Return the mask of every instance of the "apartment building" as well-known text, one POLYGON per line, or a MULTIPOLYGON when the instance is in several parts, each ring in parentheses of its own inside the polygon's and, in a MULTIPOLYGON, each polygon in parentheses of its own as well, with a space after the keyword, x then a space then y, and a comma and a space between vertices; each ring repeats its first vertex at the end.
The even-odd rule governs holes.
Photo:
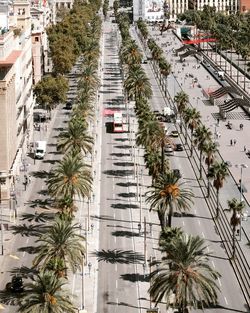
MULTIPOLYGON (((238 0, 133 0, 133 16, 134 22, 141 18, 150 22, 158 21, 162 21, 164 17, 164 8, 168 10, 169 20, 174 21, 177 19, 177 15, 184 12, 189 9, 194 10, 202 10, 204 5, 208 5, 216 8, 217 11, 232 13, 239 11, 239 4, 238 0)), ((244 1, 250 1, 250 0, 241 0, 244 1)))
POLYGON ((26 170, 25 157, 29 140, 32 136, 33 122, 33 109, 34 103, 32 89, 32 54, 31 27, 30 4, 30 0, 14 0, 12 5, 7 4, 6 11, 0 14, 4 18, 5 24, 1 25, 2 29, 0 37, 0 123, 1 127, 0 132, 0 180, 1 184, 0 193, 1 200, 8 199, 15 191, 15 179, 19 176, 20 170, 26 170))

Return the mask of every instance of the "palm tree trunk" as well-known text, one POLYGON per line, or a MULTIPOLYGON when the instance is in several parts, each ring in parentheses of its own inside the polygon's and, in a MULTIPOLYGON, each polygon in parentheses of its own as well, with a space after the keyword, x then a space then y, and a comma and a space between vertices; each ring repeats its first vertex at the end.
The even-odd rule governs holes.
POLYGON ((219 216, 219 188, 217 188, 216 199, 216 218, 220 217, 219 216))
POLYGON ((190 157, 194 156, 193 155, 193 131, 191 128, 191 142, 190 153, 190 157))
MULTIPOLYGON (((210 186, 210 181, 208 175, 207 176, 207 185, 208 183, 207 188, 207 196, 209 199, 210 195, 210 189, 211 191, 210 186)), ((207 175, 209 172, 210 166, 208 163, 207 170, 207 175)))
POLYGON ((202 179, 202 152, 200 149, 200 161, 199 159, 200 163, 200 169, 199 167, 200 174, 199 172, 200 176, 199 179, 202 179))
POLYGON ((165 214, 163 214, 158 208, 157 212, 159 221, 160 222, 161 230, 165 230, 164 229, 166 225, 166 223, 165 214))
POLYGON ((235 231, 236 233, 236 228, 234 225, 233 230, 233 241, 232 250, 233 248, 232 255, 232 259, 236 258, 235 257, 235 253, 236 247, 235 242, 236 244, 235 231))
POLYGON ((161 147, 161 170, 163 174, 164 172, 164 165, 165 161, 164 146, 164 142, 162 142, 161 147))
POLYGON ((172 205, 170 204, 168 215, 168 227, 171 227, 172 223, 173 209, 172 205))

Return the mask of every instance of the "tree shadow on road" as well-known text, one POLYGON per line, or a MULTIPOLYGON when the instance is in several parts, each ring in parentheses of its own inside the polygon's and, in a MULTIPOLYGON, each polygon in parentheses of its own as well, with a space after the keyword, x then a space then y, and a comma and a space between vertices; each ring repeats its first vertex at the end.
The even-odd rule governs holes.
POLYGON ((132 209, 136 209, 140 207, 138 205, 125 203, 126 204, 120 203, 114 203, 116 204, 111 204, 112 209, 113 208, 120 209, 130 209, 128 208, 132 209))
POLYGON ((111 176, 129 176, 133 175, 134 171, 132 170, 105 170, 107 171, 103 171, 103 175, 104 174, 111 176))
POLYGON ((130 273, 126 274, 123 274, 119 276, 124 280, 132 282, 138 282, 136 281, 145 282, 149 282, 150 280, 149 275, 145 275, 137 273, 133 273, 129 274, 130 273))
POLYGON ((116 183, 117 186, 126 187, 138 186, 137 185, 137 183, 129 182, 124 182, 126 183, 120 182, 116 183))
POLYGON ((36 178, 39 178, 44 179, 48 178, 50 174, 49 173, 49 172, 42 170, 44 171, 35 171, 30 173, 30 175, 36 178))
POLYGON ((121 157, 131 156, 130 155, 130 153, 110 153, 111 156, 115 156, 120 158, 121 157))
MULTIPOLYGON (((142 308, 140 309, 145 309, 145 310, 149 308, 147 307, 141 307, 134 305, 123 302, 119 302, 118 305, 119 306, 125 306, 137 309, 142 308)), ((107 302, 107 304, 112 305, 113 305, 117 306, 117 302, 107 302)))
POLYGON ((114 148, 121 149, 132 149, 132 146, 130 145, 115 145, 114 148))
POLYGON ((116 166, 121 166, 125 167, 134 166, 134 163, 130 162, 114 162, 113 164, 116 166))
POLYGON ((137 195, 133 192, 130 192, 126 193, 121 193, 117 194, 118 197, 131 198, 133 198, 137 195))
POLYGON ((124 237, 128 238, 135 237, 139 237, 139 236, 138 232, 124 231, 115 231, 111 233, 113 236, 120 237, 124 237))
POLYGON ((39 207, 43 209, 49 209, 49 205, 50 207, 52 203, 52 200, 49 198, 45 199, 37 199, 30 201, 26 202, 25 204, 26 204, 30 207, 34 208, 39 207))
POLYGON ((99 251, 96 251, 92 254, 97 257, 98 262, 105 261, 103 262, 114 264, 118 263, 123 264, 132 264, 139 263, 144 260, 144 256, 142 254, 135 252, 131 250, 115 250, 117 249, 109 250, 105 250, 103 249, 99 251))

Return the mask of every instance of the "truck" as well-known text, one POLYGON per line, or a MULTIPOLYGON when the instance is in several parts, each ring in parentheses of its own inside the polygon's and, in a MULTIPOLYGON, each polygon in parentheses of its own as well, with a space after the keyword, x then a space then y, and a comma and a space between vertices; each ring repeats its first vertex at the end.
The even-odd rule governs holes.
POLYGON ((34 155, 36 159, 43 159, 45 155, 46 151, 46 141, 36 141, 34 147, 34 155))

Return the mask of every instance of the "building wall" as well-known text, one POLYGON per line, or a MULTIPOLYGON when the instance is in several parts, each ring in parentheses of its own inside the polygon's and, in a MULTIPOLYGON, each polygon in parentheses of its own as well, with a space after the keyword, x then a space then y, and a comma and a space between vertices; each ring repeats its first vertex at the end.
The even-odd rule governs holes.
POLYGON ((30 11, 30 5, 28 0, 15 0, 13 4, 13 15, 10 20, 10 30, 4 36, 0 36, 0 121, 1 125, 0 138, 0 176, 7 176, 5 183, 1 185, 1 195, 3 200, 9 198, 16 176, 19 175, 19 170, 22 165, 22 161, 26 154, 28 143, 32 135, 33 123, 33 109, 34 103, 32 89, 32 61, 30 11), (20 29, 20 35, 14 35, 14 29, 20 29))
POLYGON ((241 0, 240 3, 240 10, 242 13, 249 12, 250 10, 250 0, 241 0))

